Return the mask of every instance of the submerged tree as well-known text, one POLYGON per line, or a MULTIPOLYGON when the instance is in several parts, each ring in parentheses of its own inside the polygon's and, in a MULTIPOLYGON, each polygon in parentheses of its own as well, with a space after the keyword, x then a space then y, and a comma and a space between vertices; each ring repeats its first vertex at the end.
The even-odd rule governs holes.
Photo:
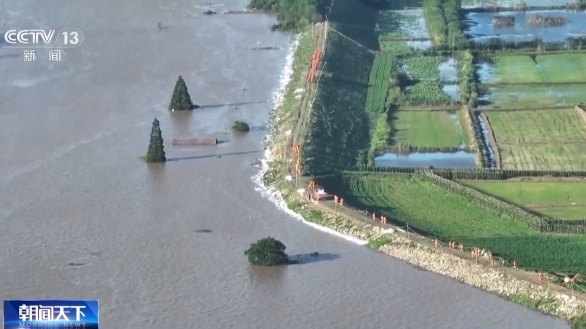
POLYGON ((250 128, 248 124, 246 122, 240 121, 235 121, 232 126, 232 130, 233 129, 237 132, 249 132, 250 128))
POLYGON ((174 89, 171 101, 169 106, 169 110, 174 111, 191 110, 197 107, 192 102, 185 82, 181 76, 179 76, 174 89))
POLYGON ((243 253, 248 256, 249 262, 255 265, 259 265, 270 266, 286 264, 289 262, 289 256, 284 252, 286 248, 283 243, 271 237, 268 237, 260 240, 255 243, 251 244, 250 248, 243 253))
POLYGON ((166 162, 166 158, 164 149, 163 140, 159 124, 159 121, 155 118, 153 122, 152 127, 148 149, 146 157, 146 161, 150 163, 161 162, 166 162))

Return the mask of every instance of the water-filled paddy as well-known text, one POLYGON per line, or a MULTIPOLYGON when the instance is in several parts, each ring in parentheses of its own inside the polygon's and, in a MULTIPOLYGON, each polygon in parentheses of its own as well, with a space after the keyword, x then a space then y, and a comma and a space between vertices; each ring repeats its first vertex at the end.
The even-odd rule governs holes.
POLYGON ((533 83, 586 83, 586 54, 580 53, 569 53, 565 54, 543 55, 534 56, 520 55, 494 56, 491 61, 483 61, 477 65, 477 71, 481 83, 498 84, 533 83))
POLYGON ((380 34, 379 41, 383 50, 398 53, 411 52, 411 48, 419 50, 424 50, 429 48, 433 45, 429 39, 429 35, 422 9, 411 9, 407 10, 396 10, 380 11, 377 28, 380 34), (410 40, 398 40, 400 39, 412 39, 410 40))
POLYGON ((420 153, 416 152, 408 155, 400 155, 393 153, 389 153, 376 157, 374 161, 376 167, 380 168, 385 167, 403 167, 426 168, 432 166, 436 168, 476 168, 476 154, 462 151, 454 153, 435 152, 431 153, 420 153))
POLYGON ((586 34, 586 12, 582 11, 575 12, 562 10, 553 10, 549 11, 531 11, 523 13, 514 11, 508 12, 476 12, 466 14, 465 21, 468 25, 464 32, 476 42, 487 42, 492 38, 498 38, 505 41, 512 42, 530 41, 539 38, 546 42, 557 42, 564 41, 569 37, 574 37, 586 34), (564 26, 548 27, 532 27, 527 23, 532 15, 555 16, 561 16, 566 18, 568 22, 564 26), (515 25, 510 27, 497 27, 492 24, 493 16, 511 15, 515 17, 515 25))
POLYGON ((481 107, 488 108, 511 108, 516 109, 545 107, 568 106, 574 104, 578 104, 586 100, 586 85, 580 85, 534 86, 526 85, 508 85, 500 87, 489 87, 479 98, 481 107))

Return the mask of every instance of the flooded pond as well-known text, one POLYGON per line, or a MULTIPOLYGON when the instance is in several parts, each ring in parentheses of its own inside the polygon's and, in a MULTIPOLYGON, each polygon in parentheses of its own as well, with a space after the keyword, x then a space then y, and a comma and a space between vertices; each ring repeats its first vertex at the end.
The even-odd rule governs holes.
POLYGON ((406 51, 412 48, 418 50, 425 50, 431 48, 432 44, 430 39, 428 30, 422 9, 409 9, 407 10, 393 10, 381 11, 379 14, 379 22, 376 26, 376 30, 380 33, 379 40, 383 49, 395 52, 400 48, 405 48, 401 51, 406 51))
MULTIPOLYGON (((577 104, 584 101, 584 85, 580 84, 561 84, 557 85, 553 84, 549 85, 543 80, 545 85, 524 85, 522 84, 497 86, 493 85, 489 87, 479 88, 479 107, 484 108, 530 108, 567 106, 573 104, 577 104)), ((497 83, 505 78, 496 73, 495 65, 488 62, 481 62, 476 65, 476 71, 480 83, 497 83)), ((528 79, 529 75, 529 67, 523 74, 513 75, 508 72, 508 79, 512 76, 521 80, 525 77, 528 83, 536 79, 528 79)), ((535 77, 541 77, 542 69, 539 65, 535 65, 535 77)), ((520 84, 524 81, 518 81, 520 84)))
POLYGON ((462 151, 454 153, 435 152, 433 153, 412 153, 408 155, 400 155, 393 153, 389 153, 379 156, 374 159, 376 168, 395 167, 402 167, 425 168, 432 166, 435 168, 476 168, 476 154, 462 151))
POLYGON ((481 116, 477 116, 478 120, 479 120, 483 138, 484 142, 484 143, 487 147, 488 151, 488 156, 491 170, 492 169, 496 169, 496 160, 494 151, 490 145, 489 140, 487 128, 486 124, 481 116))
POLYGON ((530 41, 539 38, 546 42, 557 42, 564 41, 569 37, 586 36, 586 11, 545 10, 543 11, 529 11, 524 13, 516 11, 504 12, 479 12, 467 13, 464 22, 468 26, 464 31, 473 41, 482 43, 487 42, 492 38, 498 38, 505 41, 512 42, 517 42, 530 41), (566 18, 567 24, 560 26, 542 27, 544 26, 530 26, 529 20, 533 15, 550 16, 560 16, 566 18), (507 16, 509 15, 514 16, 515 20, 514 26, 506 27, 497 27, 492 24, 493 17, 498 16, 507 16))

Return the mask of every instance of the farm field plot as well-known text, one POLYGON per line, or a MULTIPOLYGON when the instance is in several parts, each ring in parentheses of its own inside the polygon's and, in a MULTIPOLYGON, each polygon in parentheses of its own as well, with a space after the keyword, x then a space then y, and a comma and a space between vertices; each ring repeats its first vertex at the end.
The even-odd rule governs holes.
POLYGON ((504 169, 545 170, 581 170, 586 167, 586 134, 578 115, 572 110, 542 110, 538 111, 485 112, 491 124, 501 156, 501 164, 504 169))
POLYGON ((536 170, 562 170, 566 171, 575 170, 583 170, 586 166, 586 147, 576 144, 536 146, 528 146, 522 144, 518 145, 510 145, 498 146, 501 158, 501 165, 503 169, 536 170))
MULTIPOLYGON (((578 82, 586 83, 586 54, 558 54, 554 55, 540 55, 536 57, 536 62, 544 73, 545 81, 549 83, 578 82)), ((586 90, 586 85, 584 85, 584 90, 586 90)))
POLYGON ((586 207, 579 205, 586 205, 586 182, 535 182, 489 181, 463 181, 465 185, 472 187, 482 192, 499 198, 506 201, 523 207, 532 211, 546 216, 558 218, 586 218, 586 207))
POLYGON ((390 78, 391 72, 397 69, 398 62, 394 56, 390 54, 377 54, 374 59, 370 75, 368 91, 366 102, 366 110, 370 115, 384 113, 386 110, 386 101, 390 85, 390 78))
POLYGON ((395 145, 407 145, 421 147, 459 147, 466 142, 460 132, 459 124, 459 118, 454 114, 449 114, 448 112, 430 111, 398 111, 392 114, 395 118, 391 118, 392 131, 394 132, 393 141, 395 145))
POLYGON ((412 9, 408 10, 395 10, 381 11, 378 18, 379 40, 381 47, 384 51, 397 54, 402 53, 412 53, 414 49, 422 50, 429 49, 432 45, 431 41, 425 39, 429 39, 429 35, 423 14, 423 9, 412 9), (415 39, 408 41, 399 39, 415 39))
POLYGON ((405 174, 391 174, 387 175, 369 174, 348 174, 329 178, 319 182, 330 192, 342 196, 350 205, 360 209, 383 214, 402 225, 408 224, 412 227, 442 239, 448 239, 458 236, 466 236, 473 237, 516 234, 534 234, 533 230, 522 220, 508 219, 478 206, 462 196, 450 193, 443 189, 423 179, 405 174))
POLYGON ((493 63, 485 65, 489 71, 484 82, 489 83, 503 83, 507 84, 520 83, 540 83, 544 82, 544 76, 532 58, 528 56, 517 55, 515 56, 502 56, 493 58, 493 63))
POLYGON ((490 87, 487 92, 480 96, 481 106, 487 108, 527 108, 546 107, 567 106, 573 104, 578 104, 586 100, 585 85, 563 85, 544 87, 534 86, 508 85, 500 87, 490 87))
POLYGON ((533 40, 537 38, 547 42, 560 42, 571 36, 582 35, 586 29, 586 12, 581 11, 550 10, 546 11, 532 11, 522 12, 518 11, 502 12, 480 12, 468 13, 465 18, 472 23, 464 32, 471 37, 474 42, 488 42, 492 38, 498 38, 505 41, 512 42, 520 42, 533 40), (537 26, 530 26, 529 21, 533 15, 544 15, 563 16, 568 20, 567 24, 560 26, 551 26, 547 27, 537 26), (514 26, 506 27, 495 27, 492 23, 493 16, 510 15, 515 16, 515 22, 514 26))
MULTIPOLYGON (((412 86, 405 88, 403 105, 409 106, 430 105, 452 105, 457 103, 457 99, 454 99, 448 95, 445 83, 435 80, 423 80, 412 86)), ((451 87, 457 87, 456 85, 451 87)))
POLYGON ((498 144, 533 144, 583 142, 586 144, 586 128, 582 123, 576 111, 572 109, 564 110, 549 110, 497 112, 486 111, 485 113, 488 117, 495 133, 495 137, 498 144))
POLYGON ((517 259, 520 267, 530 270, 557 272, 586 272, 586 237, 582 236, 575 236, 553 235, 540 234, 532 236, 502 236, 504 237, 463 238, 466 244, 489 250, 495 255, 506 259, 510 262, 517 259))
POLYGON ((434 80, 439 79, 443 81, 455 82, 457 79, 458 70, 457 72, 458 63, 455 59, 443 56, 414 56, 401 60, 400 59, 401 70, 407 74, 411 79, 418 80, 434 80))

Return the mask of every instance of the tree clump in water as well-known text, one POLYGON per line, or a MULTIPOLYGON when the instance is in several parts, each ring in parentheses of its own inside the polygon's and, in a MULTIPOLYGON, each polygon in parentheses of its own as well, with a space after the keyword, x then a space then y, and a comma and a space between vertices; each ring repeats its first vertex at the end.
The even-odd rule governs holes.
POLYGON ((565 17, 561 16, 553 16, 533 15, 535 16, 530 17, 527 23, 531 26, 542 26, 547 27, 562 26, 566 24, 567 24, 567 19, 565 17))
POLYGON ((193 109, 199 107, 193 104, 186 85, 185 82, 181 76, 179 76, 175 86, 169 108, 170 111, 193 110, 193 109))
POLYGON ((267 237, 259 240, 255 243, 251 244, 249 249, 244 252, 244 255, 248 256, 248 261, 254 265, 271 266, 287 264, 289 263, 289 258, 285 251, 286 247, 283 243, 271 237, 267 237))
POLYGON ((166 162, 166 158, 164 148, 162 135, 159 124, 159 121, 155 118, 153 122, 147 154, 145 158, 146 162, 153 163, 162 162, 166 162))
POLYGON ((514 26, 515 22, 515 17, 511 15, 506 15, 504 16, 494 16, 492 20, 492 22, 493 26, 498 27, 509 27, 514 26))
POLYGON ((232 129, 237 132, 248 132, 250 129, 249 125, 245 122, 241 121, 235 121, 232 126, 232 129))

